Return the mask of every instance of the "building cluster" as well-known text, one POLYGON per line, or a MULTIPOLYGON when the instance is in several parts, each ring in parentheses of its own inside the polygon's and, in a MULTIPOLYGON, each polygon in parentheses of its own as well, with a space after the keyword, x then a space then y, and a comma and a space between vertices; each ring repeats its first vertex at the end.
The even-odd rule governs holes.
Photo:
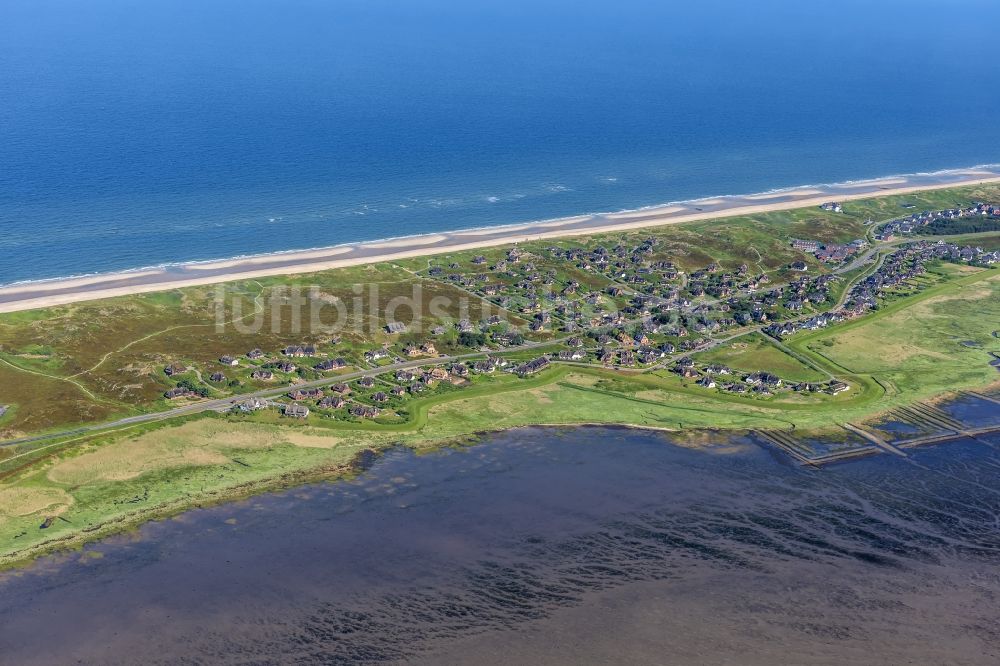
MULTIPOLYGON (((428 274, 474 294, 515 315, 516 327, 497 315, 484 315, 479 322, 467 318, 433 328, 428 339, 415 341, 406 324, 389 322, 384 334, 404 337, 364 351, 355 348, 340 358, 329 347, 308 343, 292 344, 269 354, 255 348, 242 355, 230 353, 218 357, 219 367, 206 377, 182 364, 173 362, 162 371, 178 383, 164 394, 167 399, 196 397, 214 388, 239 385, 239 376, 261 383, 279 380, 292 384, 284 402, 251 401, 238 407, 243 411, 276 408, 295 418, 306 418, 314 411, 330 417, 338 410, 353 418, 375 418, 400 406, 406 397, 440 385, 456 387, 466 384, 471 375, 492 373, 502 368, 523 378, 541 371, 554 362, 600 364, 611 367, 668 367, 708 388, 765 395, 778 389, 839 392, 837 385, 785 385, 771 372, 737 375, 721 367, 696 368, 687 355, 709 348, 729 330, 761 330, 778 339, 801 330, 815 330, 875 309, 881 297, 924 273, 926 262, 939 259, 981 265, 1000 262, 1000 253, 942 242, 911 242, 885 257, 874 273, 852 287, 836 308, 838 271, 810 273, 805 262, 795 262, 779 275, 785 283, 774 285, 769 275, 744 264, 727 270, 715 262, 689 273, 657 256, 658 239, 648 238, 606 247, 556 246, 530 251, 515 246, 492 262, 479 255, 464 267, 457 263, 429 268, 428 274), (436 362, 439 345, 448 353, 455 346, 491 352, 487 359, 382 373, 377 368, 412 360, 436 362), (557 336, 564 335, 561 350, 515 364, 493 354, 557 336), (317 379, 353 366, 375 374, 321 389, 308 387, 317 379)), ((842 264, 868 247, 861 238, 842 245, 797 238, 790 246, 829 264, 842 264)), ((973 207, 908 216, 907 224, 949 216, 998 215, 1000 209, 982 204, 973 207)), ((900 220, 886 225, 901 233, 913 231, 900 220)))
POLYGON ((876 239, 882 241, 892 240, 896 236, 912 234, 919 229, 939 220, 955 220, 963 218, 980 217, 1000 217, 1000 206, 983 203, 979 203, 969 207, 948 209, 936 211, 925 211, 892 220, 881 227, 876 235, 876 239))
POLYGON ((685 379, 695 380, 697 385, 707 389, 716 389, 724 392, 741 395, 749 394, 764 397, 768 397, 780 391, 813 392, 823 392, 835 395, 847 390, 850 386, 838 380, 816 383, 789 383, 770 371, 737 372, 724 365, 718 364, 697 364, 692 358, 684 356, 677 361, 671 370, 685 379))
POLYGON ((915 277, 925 274, 927 262, 939 260, 983 266, 1000 263, 1000 251, 986 251, 979 247, 963 246, 942 241, 920 241, 903 246, 886 257, 876 271, 853 286, 849 291, 842 307, 810 317, 775 323, 764 329, 766 333, 779 339, 799 331, 823 328, 831 324, 861 316, 878 307, 879 299, 891 291, 912 284, 915 277))
POLYGON ((793 239, 790 244, 796 250, 813 255, 822 262, 830 264, 841 264, 868 247, 869 243, 863 239, 857 239, 845 244, 831 243, 825 243, 815 240, 793 239))
POLYGON ((513 368, 507 360, 490 354, 486 359, 469 364, 463 363, 400 370, 377 377, 369 375, 323 387, 311 386, 292 387, 283 397, 283 401, 274 401, 252 398, 238 403, 232 410, 243 414, 269 409, 277 409, 286 416, 303 419, 314 413, 333 418, 375 419, 386 409, 394 409, 401 406, 409 396, 421 394, 442 384, 453 387, 467 386, 471 374, 488 374, 504 367, 522 374, 532 374, 542 367, 526 372, 513 368))

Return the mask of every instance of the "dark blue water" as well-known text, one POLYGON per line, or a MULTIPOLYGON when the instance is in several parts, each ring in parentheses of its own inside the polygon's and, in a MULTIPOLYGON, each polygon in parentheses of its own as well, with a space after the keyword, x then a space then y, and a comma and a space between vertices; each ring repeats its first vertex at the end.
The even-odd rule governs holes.
POLYGON ((996 664, 1000 649, 996 600, 1000 590, 1000 539, 996 530, 1000 499, 1000 438, 994 435, 906 451, 907 457, 884 455, 815 470, 802 469, 738 436, 695 451, 676 446, 664 435, 608 428, 516 430, 493 436, 477 446, 418 455, 406 450, 389 451, 356 480, 318 484, 190 513, 87 548, 87 553, 47 558, 29 571, 0 576, 0 662, 9 664, 319 664, 400 663, 421 658, 430 664, 690 664, 996 664))
POLYGON ((206 259, 641 206, 701 196, 1000 162, 1000 59, 994 56, 1000 4, 989 0, 896 0, 805 3, 794 0, 663 2, 657 1, 479 0, 294 0, 282 3, 253 0, 0 0, 0 283, 189 260, 206 259))

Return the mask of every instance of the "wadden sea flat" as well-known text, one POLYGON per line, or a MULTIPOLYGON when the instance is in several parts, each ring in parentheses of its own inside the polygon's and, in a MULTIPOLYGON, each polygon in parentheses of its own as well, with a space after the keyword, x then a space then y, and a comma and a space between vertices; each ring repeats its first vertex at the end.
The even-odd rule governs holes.
POLYGON ((514 429, 473 446, 417 456, 404 449, 389 451, 355 480, 312 485, 187 514, 93 546, 73 555, 46 558, 29 569, 0 577, 0 652, 9 664, 335 663, 628 663, 993 664, 1000 652, 995 599, 1000 587, 996 516, 1000 508, 998 439, 996 435, 910 450, 908 459, 887 455, 808 471, 742 437, 710 436, 707 448, 687 449, 665 435, 614 428, 514 429))
POLYGON ((999 63, 975 50, 994 41, 1000 5, 985 0, 806 3, 788 1, 679 3, 627 0, 623 3, 423 0, 405 5, 387 0, 260 2, 175 0, 0 3, 0 284, 247 255, 620 210, 724 194, 964 167, 1000 161, 999 63))

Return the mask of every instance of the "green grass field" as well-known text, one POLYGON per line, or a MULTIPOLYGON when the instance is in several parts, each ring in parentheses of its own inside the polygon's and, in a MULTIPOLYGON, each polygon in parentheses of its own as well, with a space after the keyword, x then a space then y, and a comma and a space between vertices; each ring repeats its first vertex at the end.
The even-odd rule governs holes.
POLYGON ((810 353, 835 371, 842 370, 857 376, 868 375, 875 377, 894 394, 912 399, 929 397, 958 388, 984 385, 997 379, 997 371, 989 366, 990 352, 1000 352, 1000 340, 992 334, 1000 325, 1000 271, 991 270, 971 273, 927 290, 914 300, 902 300, 867 318, 845 325, 837 330, 808 336, 791 342, 793 348, 810 353))
POLYGON ((745 372, 767 371, 777 375, 788 381, 801 382, 820 382, 828 379, 826 375, 810 367, 778 348, 772 341, 762 334, 755 334, 742 337, 731 343, 693 356, 697 361, 705 363, 715 363, 725 365, 734 370, 745 372))

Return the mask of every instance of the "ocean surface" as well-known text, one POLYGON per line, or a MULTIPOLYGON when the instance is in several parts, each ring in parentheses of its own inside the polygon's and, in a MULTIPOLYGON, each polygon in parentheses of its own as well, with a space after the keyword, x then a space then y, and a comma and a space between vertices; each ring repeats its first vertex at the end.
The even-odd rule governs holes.
POLYGON ((1000 657, 997 599, 1000 594, 1000 435, 908 450, 906 459, 890 454, 808 471, 743 438, 709 434, 708 448, 687 449, 661 434, 612 428, 516 429, 470 447, 417 455, 399 448, 378 458, 355 480, 322 483, 192 512, 86 548, 83 553, 46 558, 29 570, 0 575, 0 662, 12 664, 312 664, 365 663, 590 664, 997 664, 1000 657))
POLYGON ((346 242, 648 206, 675 200, 1000 162, 1000 59, 993 54, 1000 7, 994 0, 842 0, 835 2, 705 0, 701 2, 554 0, 290 0, 282 3, 257 0, 0 0, 0 283, 330 245, 346 242))

